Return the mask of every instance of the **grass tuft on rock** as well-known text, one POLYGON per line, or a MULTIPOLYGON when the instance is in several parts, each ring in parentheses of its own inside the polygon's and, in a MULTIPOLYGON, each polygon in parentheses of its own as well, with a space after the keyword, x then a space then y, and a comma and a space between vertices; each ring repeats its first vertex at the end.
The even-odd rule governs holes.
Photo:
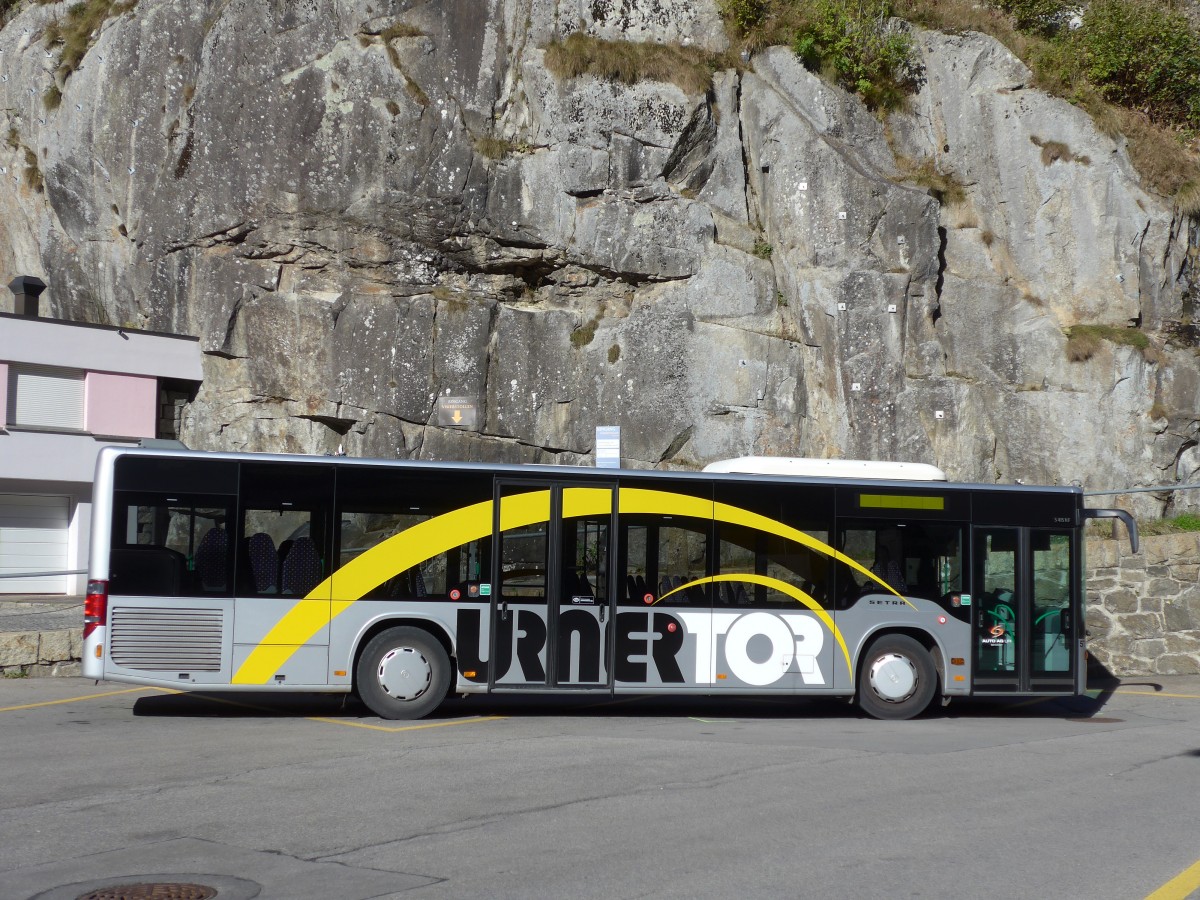
POLYGON ((897 162, 901 173, 894 179, 900 183, 914 185, 925 189, 944 206, 957 206, 966 200, 966 191, 963 183, 954 176, 940 171, 933 159, 928 158, 918 163, 906 157, 898 157, 897 162))
POLYGON ((45 31, 44 40, 47 48, 58 51, 58 62, 55 75, 60 79, 66 79, 77 69, 90 48, 101 28, 107 20, 130 11, 136 6, 137 0, 83 0, 68 7, 66 15, 52 22, 45 31))
POLYGON ((1146 360, 1153 361, 1157 354, 1147 335, 1138 328, 1107 325, 1076 325, 1067 329, 1068 339, 1066 349, 1068 359, 1073 362, 1081 362, 1092 358, 1105 342, 1121 346, 1128 346, 1140 350, 1146 360))
POLYGON ((673 83, 686 93, 692 95, 705 93, 711 85, 713 73, 730 62, 723 57, 697 48, 664 44, 605 40, 575 32, 562 41, 556 41, 545 47, 545 63, 548 69, 559 78, 572 78, 588 75, 627 85, 650 81, 673 83))

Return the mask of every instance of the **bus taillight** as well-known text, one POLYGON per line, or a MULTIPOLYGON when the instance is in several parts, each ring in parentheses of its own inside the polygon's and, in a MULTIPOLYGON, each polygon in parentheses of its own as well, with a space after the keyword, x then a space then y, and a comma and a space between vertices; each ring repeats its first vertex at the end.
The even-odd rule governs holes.
POLYGON ((87 592, 84 607, 84 618, 83 637, 87 638, 95 629, 105 624, 107 611, 107 582, 102 580, 92 580, 87 583, 87 592))

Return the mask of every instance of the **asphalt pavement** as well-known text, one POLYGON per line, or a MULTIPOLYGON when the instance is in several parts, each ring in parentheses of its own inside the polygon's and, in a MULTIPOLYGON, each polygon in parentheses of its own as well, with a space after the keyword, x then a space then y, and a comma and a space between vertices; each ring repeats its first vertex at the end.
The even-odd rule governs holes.
POLYGON ((0 900, 76 900, 125 885, 176 886, 167 896, 184 896, 181 883, 217 891, 218 898, 316 900, 581 897, 982 898, 1038 897, 1184 900, 1200 893, 1200 677, 1155 677, 1105 684, 1085 698, 958 701, 907 723, 870 721, 847 703, 778 697, 753 699, 501 696, 450 699, 433 717, 417 722, 385 722, 342 696, 262 693, 205 695, 72 678, 0 679, 0 900))

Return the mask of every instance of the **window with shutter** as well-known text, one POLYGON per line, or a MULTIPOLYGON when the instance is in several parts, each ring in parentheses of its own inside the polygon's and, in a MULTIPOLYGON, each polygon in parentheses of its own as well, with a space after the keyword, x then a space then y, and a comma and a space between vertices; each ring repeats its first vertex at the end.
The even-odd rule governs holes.
POLYGON ((84 372, 45 366, 10 364, 7 400, 7 423, 15 427, 41 427, 68 430, 84 430, 84 372))

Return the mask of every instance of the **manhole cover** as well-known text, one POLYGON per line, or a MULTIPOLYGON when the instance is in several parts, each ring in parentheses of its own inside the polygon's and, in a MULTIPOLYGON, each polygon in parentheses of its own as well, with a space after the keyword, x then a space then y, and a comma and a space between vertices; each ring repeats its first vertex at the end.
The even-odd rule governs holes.
POLYGON ((94 890, 78 896, 77 900, 209 900, 218 896, 218 890, 205 885, 192 883, 176 883, 156 882, 115 885, 94 890))
POLYGON ((262 888, 257 882, 226 875, 190 872, 160 872, 150 873, 142 872, 66 884, 35 894, 30 900, 212 900, 254 900, 260 896, 262 888))

